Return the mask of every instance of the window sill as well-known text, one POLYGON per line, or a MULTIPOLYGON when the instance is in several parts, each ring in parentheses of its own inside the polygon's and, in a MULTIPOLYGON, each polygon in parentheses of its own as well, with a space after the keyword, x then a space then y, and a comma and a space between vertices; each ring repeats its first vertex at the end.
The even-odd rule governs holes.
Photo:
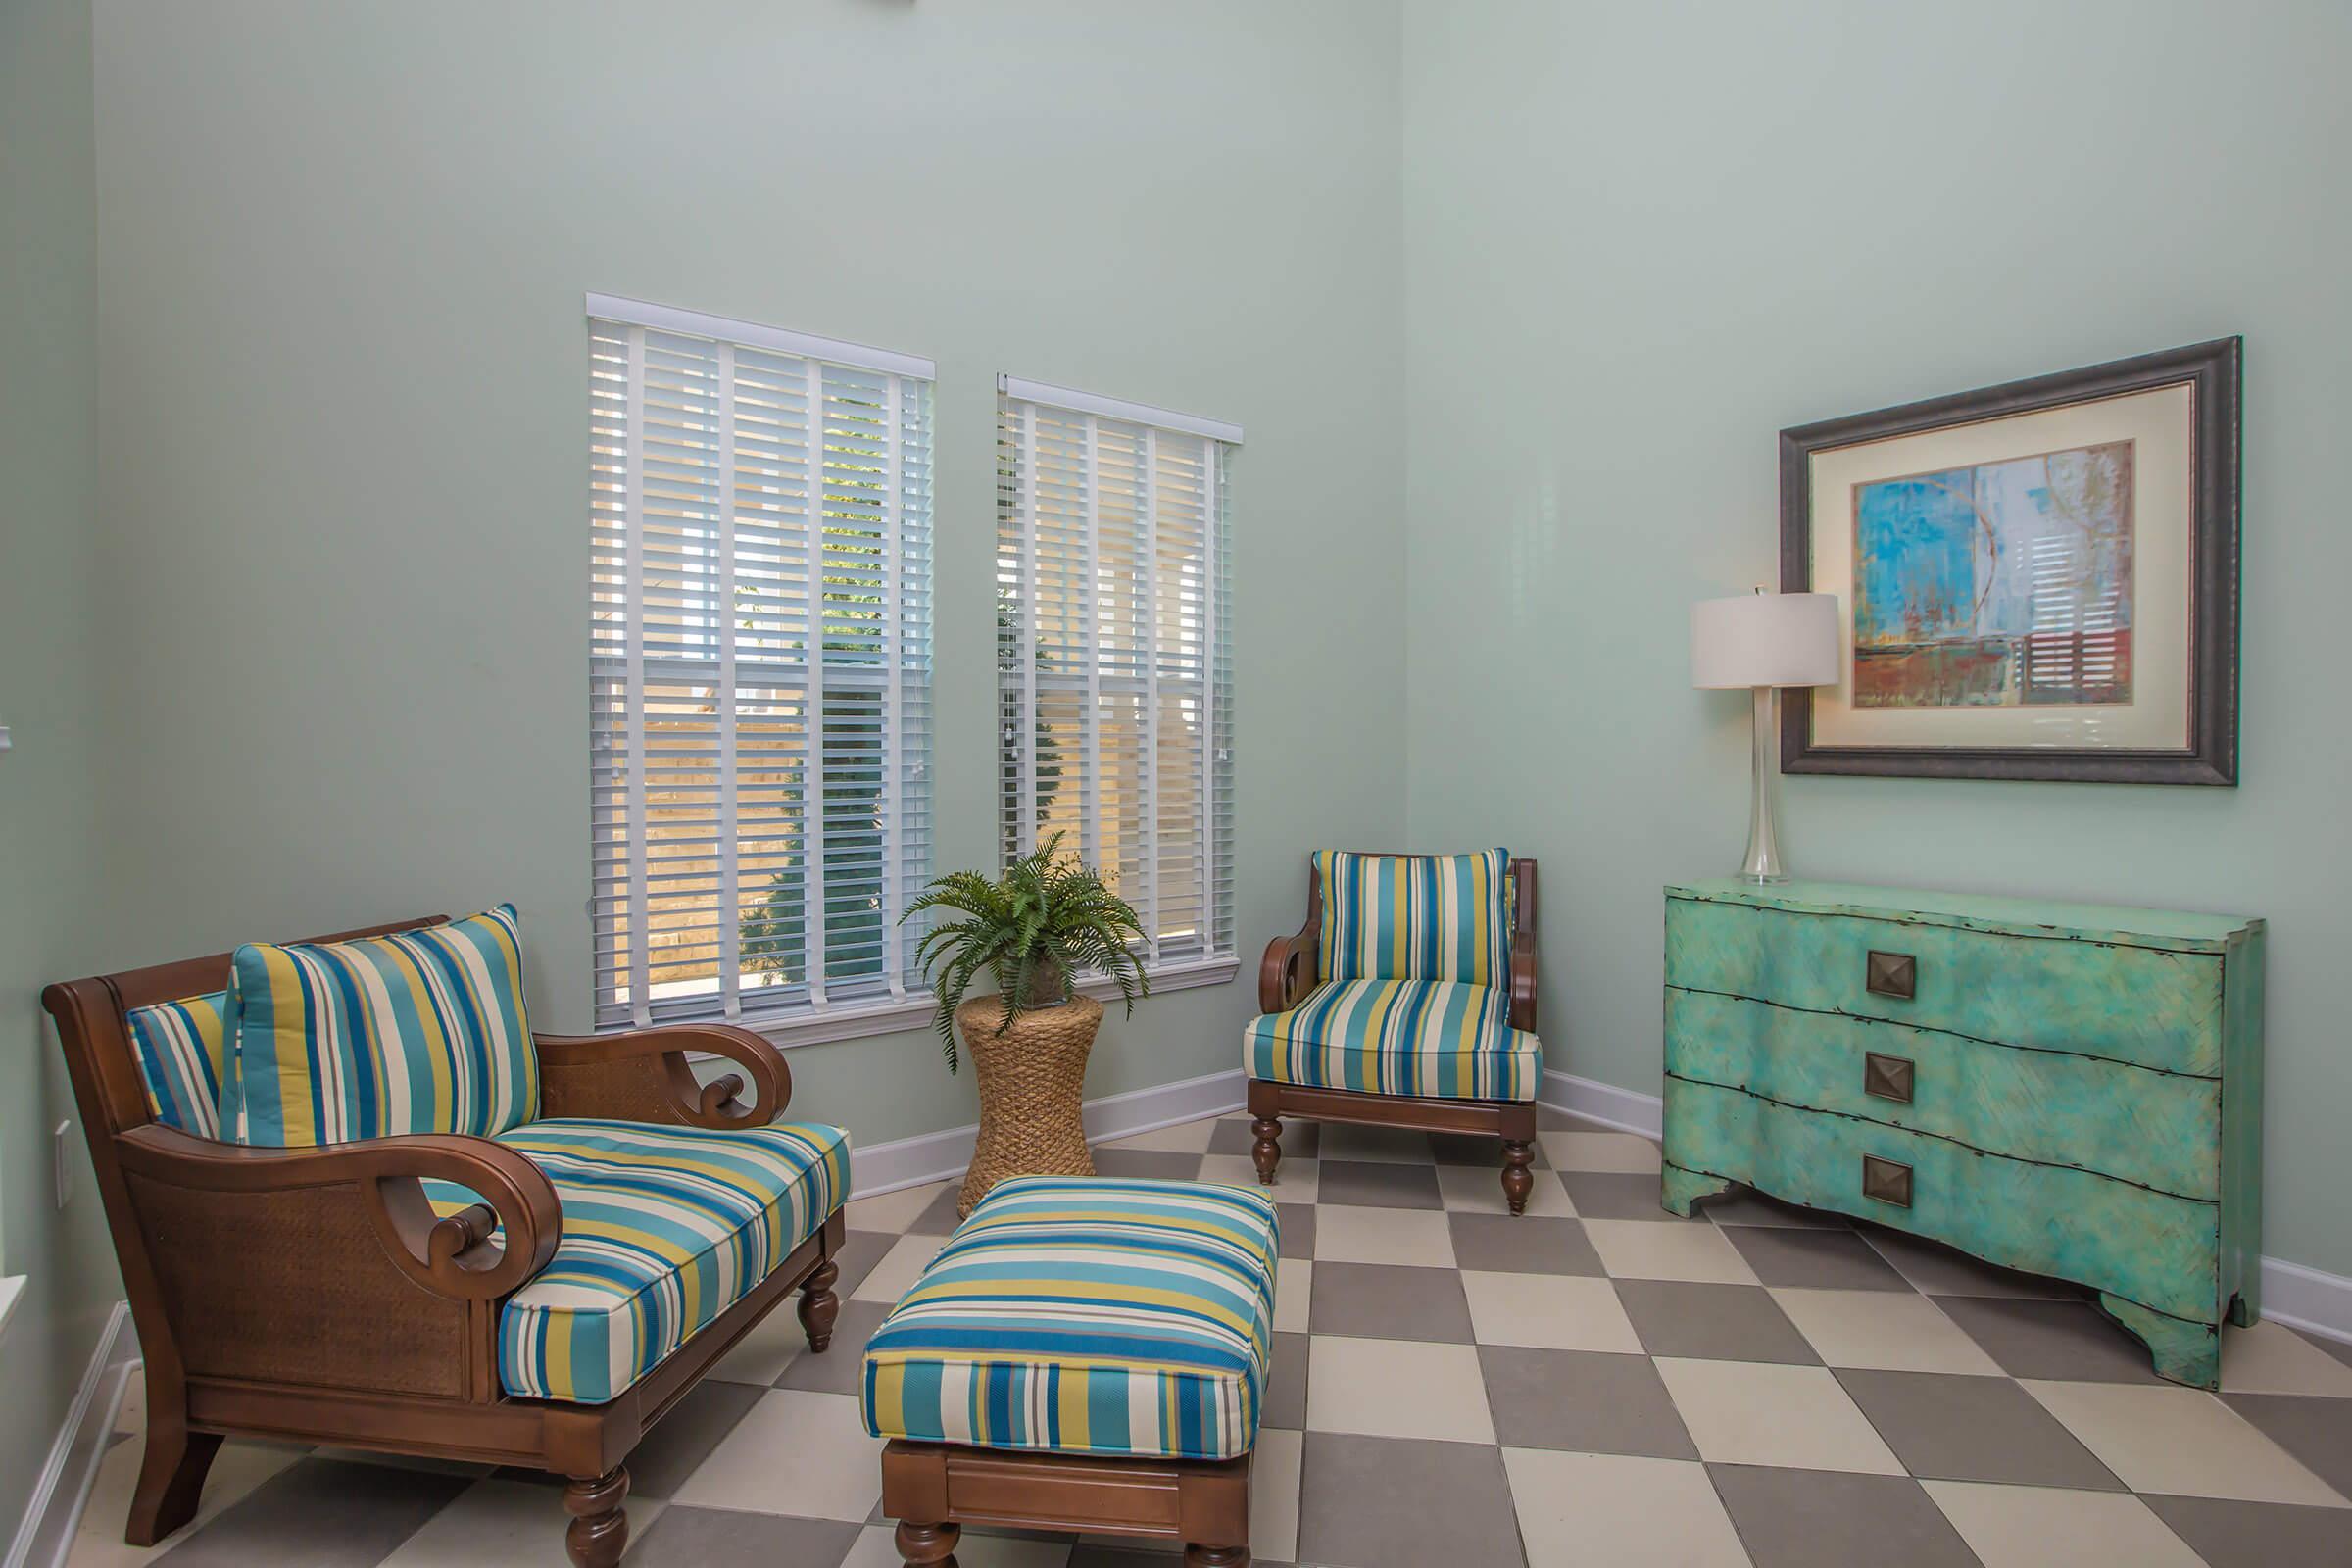
MULTIPOLYGON (((928 1028, 937 1003, 928 991, 898 999, 840 1005, 823 1010, 784 1016, 746 1015, 740 1022, 783 1049, 928 1028)), ((1153 995, 1226 983, 1239 973, 1239 960, 1234 956, 1146 968, 1153 995)), ((1115 982, 1098 975, 1080 981, 1077 990, 1100 1001, 1114 1001, 1119 995, 1115 982)))

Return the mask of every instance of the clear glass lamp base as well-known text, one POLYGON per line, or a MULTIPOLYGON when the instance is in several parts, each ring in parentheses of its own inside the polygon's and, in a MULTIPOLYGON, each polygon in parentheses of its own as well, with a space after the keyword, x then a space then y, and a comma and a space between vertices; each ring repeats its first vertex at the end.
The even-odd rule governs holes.
POLYGON ((1779 767, 1779 689, 1760 686, 1752 689, 1753 704, 1751 745, 1751 810, 1746 853, 1739 873, 1740 881, 1755 885, 1775 885, 1790 880, 1779 855, 1772 798, 1772 780, 1779 767))

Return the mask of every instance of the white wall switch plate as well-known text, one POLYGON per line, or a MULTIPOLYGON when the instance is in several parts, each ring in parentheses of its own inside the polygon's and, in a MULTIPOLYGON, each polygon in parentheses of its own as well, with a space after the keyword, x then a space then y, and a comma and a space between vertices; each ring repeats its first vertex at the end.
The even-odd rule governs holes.
POLYGON ((60 1122, 55 1131, 53 1143, 57 1203, 60 1209, 65 1208, 73 1196, 74 1184, 70 1138, 74 1125, 71 1120, 60 1122))

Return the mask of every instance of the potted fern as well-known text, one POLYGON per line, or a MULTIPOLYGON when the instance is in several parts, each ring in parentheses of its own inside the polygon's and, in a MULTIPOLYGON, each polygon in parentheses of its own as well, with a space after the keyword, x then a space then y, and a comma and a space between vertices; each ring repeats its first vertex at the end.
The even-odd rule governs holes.
POLYGON ((1094 1174, 1081 1116, 1085 1066, 1103 1013, 1101 1004, 1075 990, 1075 975, 1098 971, 1115 984, 1128 1012, 1150 987, 1134 946, 1146 940, 1136 910, 1107 888, 1096 870, 1061 853, 1058 833, 994 879, 963 870, 937 878, 907 908, 901 922, 932 909, 954 915, 925 933, 915 954, 939 997, 935 1022, 951 1071, 958 1070, 957 1031, 975 1062, 982 1112, 976 1152, 958 1200, 965 1214, 997 1182, 1016 1174, 1094 1174), (994 993, 970 994, 983 975, 995 983, 994 993))

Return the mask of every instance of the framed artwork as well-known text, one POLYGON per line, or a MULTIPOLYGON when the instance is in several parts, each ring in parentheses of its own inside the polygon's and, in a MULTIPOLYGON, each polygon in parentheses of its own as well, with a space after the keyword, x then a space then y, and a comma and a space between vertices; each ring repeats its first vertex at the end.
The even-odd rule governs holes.
POLYGON ((1839 685, 1788 691, 1783 733, 1784 772, 2231 785, 2237 781, 2240 339, 2230 338, 1782 431, 1781 445, 1782 589, 1838 596, 1842 646, 1839 685))

